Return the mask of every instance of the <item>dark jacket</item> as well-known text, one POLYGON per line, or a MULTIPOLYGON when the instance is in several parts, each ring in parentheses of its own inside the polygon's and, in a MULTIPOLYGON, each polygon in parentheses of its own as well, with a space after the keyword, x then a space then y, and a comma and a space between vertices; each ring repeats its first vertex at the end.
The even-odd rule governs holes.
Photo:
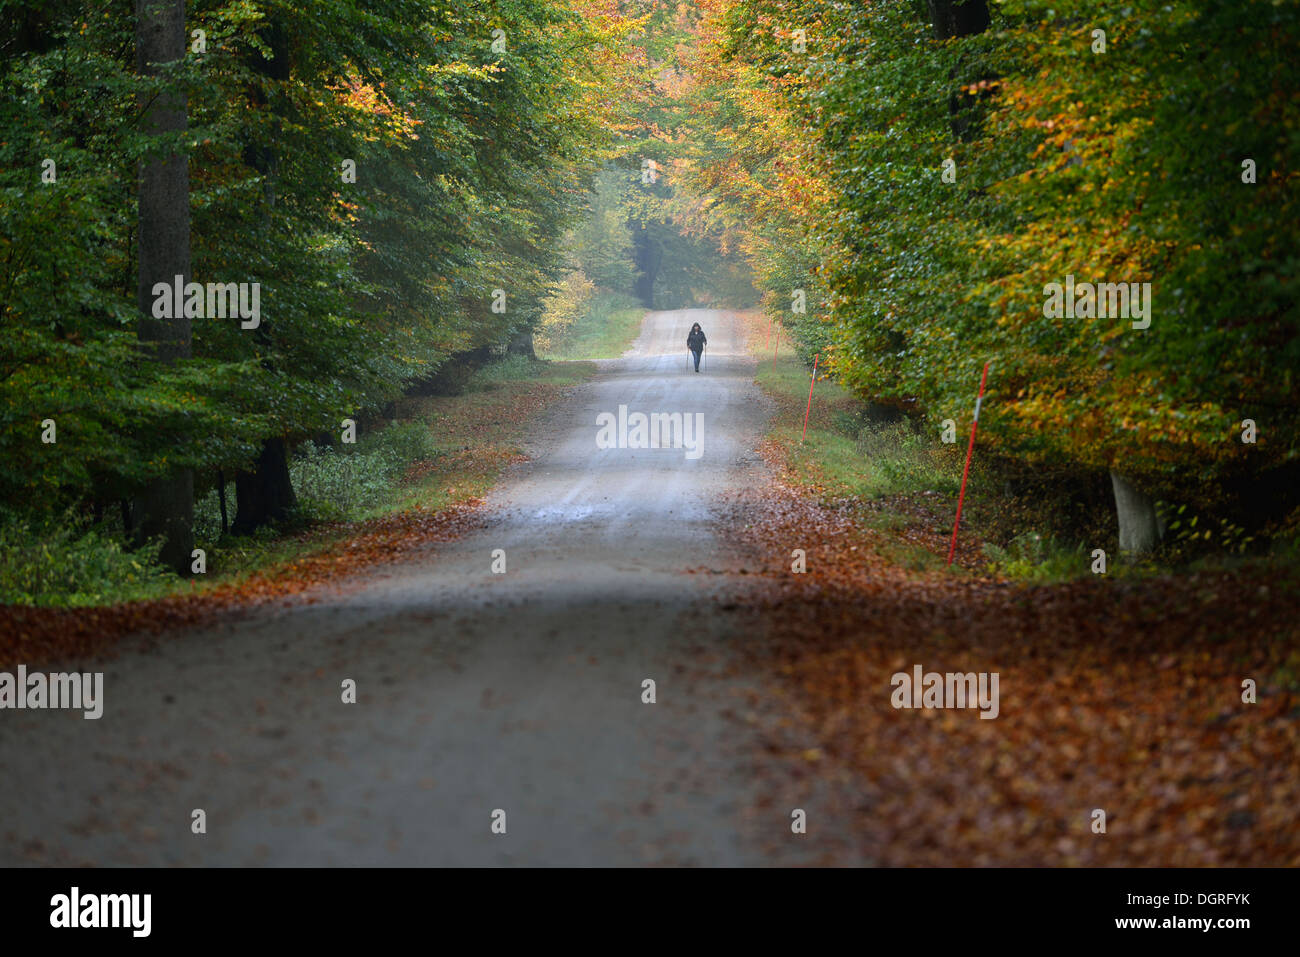
POLYGON ((688 335, 687 342, 687 346, 690 351, 697 352, 701 351, 707 342, 707 340, 702 330, 697 331, 693 331, 688 335))

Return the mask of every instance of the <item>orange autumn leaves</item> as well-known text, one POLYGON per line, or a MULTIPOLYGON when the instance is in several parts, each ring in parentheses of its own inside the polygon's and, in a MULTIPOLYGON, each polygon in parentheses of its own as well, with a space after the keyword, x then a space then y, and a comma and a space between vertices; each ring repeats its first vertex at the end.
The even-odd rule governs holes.
POLYGON ((866 531, 846 508, 818 506, 789 492, 740 499, 728 525, 737 541, 762 557, 738 652, 769 675, 769 691, 753 705, 800 727, 802 747, 813 744, 823 757, 812 773, 799 753, 787 754, 791 776, 850 774, 855 803, 819 807, 815 817, 851 849, 834 863, 870 862, 899 866, 1294 866, 1300 863, 1295 797, 1300 791, 1299 590, 1294 581, 1263 581, 1244 572, 1208 572, 1132 584, 1093 580, 1031 588, 995 581, 910 575, 879 557, 883 533, 866 531), (890 675, 917 665, 936 671, 1000 673, 1001 715, 991 722, 970 711, 897 711, 890 704, 890 675), (807 574, 790 574, 789 553, 796 546, 807 549, 807 574), (1258 704, 1242 703, 1242 680, 1258 683, 1258 704), (1093 811, 1106 812, 1106 833, 1092 832, 1093 811))

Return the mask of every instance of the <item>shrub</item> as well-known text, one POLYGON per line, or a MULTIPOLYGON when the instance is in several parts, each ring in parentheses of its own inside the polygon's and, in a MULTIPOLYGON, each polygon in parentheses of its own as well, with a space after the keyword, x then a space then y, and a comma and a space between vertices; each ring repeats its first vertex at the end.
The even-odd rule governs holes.
POLYGON ((363 435, 354 446, 322 446, 310 441, 299 446, 290 464, 290 474, 304 517, 324 521, 334 521, 355 517, 366 508, 387 501, 395 490, 401 476, 411 464, 436 458, 439 454, 428 426, 421 422, 393 423, 382 430, 363 435))
POLYGON ((23 520, 7 514, 0 519, 0 603, 54 606, 77 606, 123 600, 142 596, 175 576, 157 563, 161 542, 152 542, 134 551, 101 527, 84 527, 68 515, 36 521, 23 520))

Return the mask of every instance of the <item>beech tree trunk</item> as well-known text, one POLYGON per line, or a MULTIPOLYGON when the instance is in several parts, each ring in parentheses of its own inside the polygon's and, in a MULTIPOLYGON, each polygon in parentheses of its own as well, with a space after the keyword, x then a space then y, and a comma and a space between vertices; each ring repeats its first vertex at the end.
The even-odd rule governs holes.
POLYGON ((1140 490, 1129 480, 1112 469, 1111 476, 1119 528, 1119 542, 1121 552, 1142 554, 1153 550, 1163 537, 1165 528, 1152 499, 1140 490))
MULTIPOLYGON (((288 447, 283 436, 265 439, 254 470, 237 472, 235 478, 237 506, 231 534, 248 535, 262 525, 285 518, 296 503, 288 466, 288 447)), ((251 53, 251 69, 276 82, 290 79, 290 47, 287 34, 280 22, 272 19, 260 34, 272 54, 269 58, 257 50, 251 53)), ((278 157, 273 144, 251 143, 245 151, 245 160, 265 176, 265 198, 268 220, 276 202, 276 176, 278 169, 278 157)), ((255 334, 261 342, 270 342, 270 321, 263 317, 255 334)), ((250 91, 250 98, 260 107, 267 105, 258 89, 250 91)))
MULTIPOLYGON (((188 158, 173 152, 146 155, 139 171, 138 215, 139 219, 137 300, 139 312, 138 338, 151 346, 155 360, 167 364, 191 356, 191 324, 189 318, 155 319, 152 313, 154 283, 173 283, 177 274, 190 281, 190 230, 188 158)), ((152 482, 135 497, 133 531, 136 542, 159 536, 164 539, 160 559, 181 574, 188 574, 192 547, 193 473, 183 469, 152 482)), ((141 75, 159 76, 166 65, 182 59, 186 52, 185 0, 136 0, 136 68, 141 75)), ((183 94, 167 91, 143 105, 142 130, 154 137, 187 129, 187 104, 183 94)))
POLYGON ((235 535, 246 535, 263 525, 286 518, 297 502, 289 475, 287 445, 283 437, 265 440, 254 471, 239 471, 235 477, 237 504, 237 512, 230 532, 235 535))
POLYGON ((218 480, 218 493, 221 527, 221 535, 225 536, 229 530, 225 475, 223 470, 219 469, 217 474, 218 480))
MULTIPOLYGON (((936 39, 941 40, 978 34, 984 32, 992 22, 985 0, 928 0, 928 6, 936 39)), ((950 127, 956 139, 965 140, 972 132, 972 116, 970 111, 978 97, 957 89, 949 98, 950 127)), ((956 81, 960 73, 959 67, 954 67, 949 78, 956 81)))
POLYGON ((530 359, 536 359, 532 329, 523 332, 513 337, 507 348, 507 354, 524 356, 530 359))
POLYGON ((663 249, 652 236, 644 224, 634 224, 634 260, 637 270, 634 292, 647 309, 654 309, 654 284, 662 262, 663 249))
POLYGON ((928 5, 937 40, 944 40, 954 37, 971 35, 983 32, 990 25, 990 16, 985 0, 928 0, 928 5))

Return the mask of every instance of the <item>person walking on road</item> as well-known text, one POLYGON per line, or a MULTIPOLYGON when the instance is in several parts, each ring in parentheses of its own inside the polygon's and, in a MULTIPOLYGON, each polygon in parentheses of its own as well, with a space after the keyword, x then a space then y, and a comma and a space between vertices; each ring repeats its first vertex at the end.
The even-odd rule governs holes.
POLYGON ((699 373, 701 354, 707 343, 706 337, 699 323, 695 323, 688 334, 687 343, 688 351, 693 354, 695 372, 699 373))

